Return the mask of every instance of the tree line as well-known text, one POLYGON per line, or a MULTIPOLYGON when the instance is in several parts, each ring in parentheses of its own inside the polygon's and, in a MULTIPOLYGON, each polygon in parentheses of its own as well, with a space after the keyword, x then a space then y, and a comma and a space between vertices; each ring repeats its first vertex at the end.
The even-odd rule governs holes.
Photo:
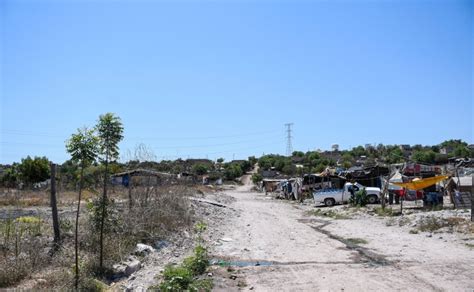
POLYGON ((474 150, 468 147, 467 143, 461 140, 452 140, 448 140, 434 146, 413 145, 405 148, 398 145, 385 145, 381 144, 368 147, 358 146, 349 150, 335 151, 310 151, 306 152, 298 151, 294 151, 290 157, 276 154, 270 154, 261 156, 258 160, 259 165, 262 170, 275 170, 281 173, 289 175, 300 175, 306 173, 318 173, 329 167, 337 166, 344 169, 347 169, 358 164, 363 164, 368 167, 377 163, 383 163, 390 164, 406 162, 412 162, 430 164, 446 164, 452 158, 474 158, 474 150), (440 152, 443 148, 446 152, 446 154, 440 152))

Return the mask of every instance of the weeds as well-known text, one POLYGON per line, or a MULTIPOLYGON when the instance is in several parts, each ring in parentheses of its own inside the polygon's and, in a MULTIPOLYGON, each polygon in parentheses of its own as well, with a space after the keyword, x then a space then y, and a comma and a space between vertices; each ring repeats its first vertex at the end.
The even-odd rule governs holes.
POLYGON ((34 271, 46 261, 47 255, 39 248, 42 244, 40 235, 43 233, 42 222, 39 218, 29 216, 27 217, 20 217, 14 220, 8 219, 0 221, 0 248, 1 252, 0 257, 0 288, 8 287, 13 285, 20 281, 34 271))
MULTIPOLYGON (((100 280, 107 282, 108 277, 112 274, 111 267, 120 261, 134 249, 137 243, 144 243, 153 244, 159 239, 165 238, 170 234, 189 228, 192 221, 192 215, 188 196, 193 193, 188 187, 178 186, 161 186, 160 188, 152 187, 145 188, 137 187, 133 189, 134 204, 131 209, 125 201, 108 201, 105 241, 104 250, 106 256, 104 277, 95 279, 98 274, 98 218, 100 218, 100 207, 98 202, 89 201, 87 208, 82 209, 86 216, 81 216, 79 235, 80 263, 81 276, 79 289, 87 291, 103 289, 104 285, 100 280)), ((20 217, 16 219, 0 220, 0 288, 12 287, 25 278, 41 269, 41 273, 48 282, 39 284, 32 288, 68 290, 74 283, 72 265, 74 258, 72 237, 66 235, 72 233, 73 225, 71 219, 64 215, 60 219, 60 227, 63 232, 62 248, 54 254, 49 254, 52 231, 50 221, 46 222, 38 217, 20 217)), ((195 272, 205 270, 207 262, 207 251, 197 245, 193 259, 186 262, 186 267, 195 272)), ((190 287, 203 290, 210 285, 206 281, 194 281, 190 287)), ((196 226, 197 231, 202 233, 206 228, 205 224, 196 226)), ((94 194, 92 189, 89 193, 94 194)))
POLYGON ((414 229, 412 229, 408 232, 411 234, 418 234, 419 233, 418 230, 414 229))
POLYGON ((307 217, 308 216, 312 216, 325 217, 334 219, 338 220, 345 219, 351 219, 351 217, 346 214, 344 214, 337 212, 333 210, 329 210, 317 209, 315 210, 311 210, 306 212, 307 217))
POLYGON ((404 226, 410 224, 411 222, 410 218, 406 217, 402 217, 398 222, 399 227, 400 226, 404 226))
POLYGON ((364 244, 368 244, 368 241, 364 239, 360 238, 349 238, 345 240, 347 241, 347 242, 354 245, 364 244))
POLYGON ((429 216, 424 218, 419 222, 417 227, 419 231, 425 232, 425 231, 429 232, 433 232, 440 229, 445 227, 452 228, 459 226, 460 226, 466 223, 466 219, 457 217, 441 218, 437 218, 433 216, 429 216))
POLYGON ((152 287, 151 289, 159 288, 160 291, 211 291, 213 285, 211 280, 207 279, 199 279, 198 277, 204 273, 209 265, 209 258, 207 248, 202 245, 204 242, 202 236, 202 234, 206 228, 205 223, 198 223, 195 227, 197 234, 197 246, 195 247, 193 256, 186 258, 181 265, 175 266, 167 266, 163 273, 163 282, 157 287, 152 287))
POLYGON ((377 215, 383 217, 387 217, 394 216, 395 214, 392 208, 389 208, 375 207, 374 210, 377 215))

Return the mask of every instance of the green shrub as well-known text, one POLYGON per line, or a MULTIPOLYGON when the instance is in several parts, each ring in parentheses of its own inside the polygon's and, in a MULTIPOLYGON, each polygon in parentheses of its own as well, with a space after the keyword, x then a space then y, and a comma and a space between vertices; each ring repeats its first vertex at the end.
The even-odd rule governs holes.
POLYGON ((263 180, 263 178, 261 174, 256 173, 254 174, 253 174, 251 178, 253 183, 256 184, 261 181, 263 180))
POLYGON ((240 165, 238 164, 228 164, 224 172, 224 174, 227 180, 232 180, 239 177, 243 175, 243 171, 240 165))
POLYGON ((211 291, 213 287, 213 283, 211 279, 201 279, 195 281, 189 285, 189 291, 211 291))
POLYGON ((368 201, 367 193, 364 187, 362 190, 357 191, 353 197, 351 197, 349 201, 351 205, 355 206, 359 206, 362 207, 367 205, 368 201))
POLYGON ((203 175, 207 173, 209 169, 208 168, 205 164, 194 164, 192 168, 192 172, 197 175, 203 175))
POLYGON ((193 282, 193 276, 191 272, 187 267, 183 266, 167 266, 164 271, 163 275, 165 280, 159 286, 161 291, 182 291, 188 289, 189 285, 193 282))
MULTIPOLYGON (((206 230, 207 226, 205 223, 201 222, 195 225, 195 229, 197 233, 197 245, 194 250, 194 255, 185 259, 181 265, 177 266, 167 266, 163 274, 164 280, 159 286, 159 291, 211 291, 212 287, 212 280, 200 280, 196 278, 204 273, 209 265, 209 261, 207 249, 203 245, 204 241, 201 234, 206 230)), ((155 286, 150 288, 154 290, 155 286)))
POLYGON ((195 248, 194 253, 194 255, 185 259, 183 265, 191 272, 193 276, 196 276, 204 273, 207 268, 209 264, 209 260, 208 256, 207 249, 200 245, 199 245, 195 248))

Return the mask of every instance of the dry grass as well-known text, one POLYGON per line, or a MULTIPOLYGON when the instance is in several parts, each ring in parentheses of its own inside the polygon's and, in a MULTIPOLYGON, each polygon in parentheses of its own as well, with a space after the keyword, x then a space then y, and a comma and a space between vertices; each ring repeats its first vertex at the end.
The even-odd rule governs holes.
MULTIPOLYGON (((196 190, 181 186, 171 186, 167 187, 143 188, 134 188, 132 192, 134 203, 131 209, 128 203, 128 191, 121 188, 110 189, 110 196, 115 202, 110 207, 111 220, 105 238, 105 265, 109 268, 129 255, 138 242, 153 243, 181 230, 191 229, 192 216, 189 199, 189 195, 194 194, 196 190)), ((32 286, 18 286, 36 289, 54 289, 67 290, 72 288, 73 283, 74 243, 72 218, 60 217, 62 234, 62 248, 53 255, 50 255, 52 232, 51 223, 49 218, 40 219, 41 225, 38 230, 38 222, 34 220, 2 220, 0 224, 0 287, 14 287, 25 278, 40 278, 46 280, 36 283, 32 286)), ((79 237, 80 247, 81 284, 84 289, 90 287, 91 279, 97 277, 98 255, 98 233, 92 224, 90 212, 87 208, 83 206, 81 216, 79 237)), ((49 192, 19 192, 0 198, 6 205, 21 206, 49 206, 49 192)), ((58 197, 60 204, 70 204, 77 200, 77 192, 59 192, 58 197)), ((92 191, 87 191, 83 194, 85 199, 97 198, 99 194, 92 191)), ((26 282, 36 282, 30 279, 26 282)))
POLYGON ((314 216, 330 218, 338 220, 343 219, 351 219, 351 217, 347 214, 339 212, 334 210, 322 209, 314 209, 316 210, 311 210, 306 212, 306 215, 309 216, 314 216))
POLYGON ((50 233, 50 229, 44 223, 41 219, 34 217, 21 217, 14 220, 10 219, 0 221, 0 288, 9 287, 20 281, 35 271, 49 261, 48 250, 44 248, 47 247, 47 239, 46 235, 50 233))
MULTIPOLYGON (((4 188, 0 190, 0 207, 4 206, 27 207, 38 207, 42 206, 46 207, 50 205, 50 190, 44 190, 38 191, 28 190, 6 189, 4 188)), ((67 206, 76 202, 78 194, 75 191, 58 189, 57 194, 57 202, 58 206, 67 206)), ((109 192, 109 197, 118 200, 122 200, 128 198, 128 190, 120 186, 113 186, 109 192)), ((93 190, 95 189, 87 189, 83 190, 82 197, 84 201, 97 197, 100 193, 101 189, 93 190)))
POLYGON ((419 222, 417 227, 419 231, 424 231, 433 232, 445 227, 450 229, 450 230, 459 232, 464 233, 474 233, 474 224, 466 219, 460 217, 438 218, 434 216, 429 216, 424 218, 419 222))

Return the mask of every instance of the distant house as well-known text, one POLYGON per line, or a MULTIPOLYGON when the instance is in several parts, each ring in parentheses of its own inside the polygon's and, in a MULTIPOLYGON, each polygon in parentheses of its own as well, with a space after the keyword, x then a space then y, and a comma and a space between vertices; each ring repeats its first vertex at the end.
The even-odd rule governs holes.
POLYGON ((279 176, 279 172, 278 172, 274 170, 265 170, 261 171, 261 173, 262 177, 267 178, 274 178, 278 176, 279 176))
POLYGON ((371 144, 365 144, 364 146, 365 150, 369 150, 374 149, 376 148, 371 144))
POLYGON ((453 152, 453 148, 451 147, 442 147, 443 148, 440 148, 439 152, 441 153, 439 154, 443 154, 446 155, 452 152, 453 152))
POLYGON ((297 164, 298 163, 302 163, 304 161, 304 157, 294 156, 292 156, 291 159, 292 162, 297 164))
POLYGON ((114 174, 111 176, 113 184, 118 185, 122 185, 127 187, 131 185, 157 185, 161 183, 165 180, 175 179, 177 176, 169 173, 158 172, 153 170, 141 169, 136 169, 118 173, 114 174))
POLYGON ((403 145, 399 145, 399 149, 403 151, 409 151, 411 150, 411 146, 407 144, 401 144, 403 145))

